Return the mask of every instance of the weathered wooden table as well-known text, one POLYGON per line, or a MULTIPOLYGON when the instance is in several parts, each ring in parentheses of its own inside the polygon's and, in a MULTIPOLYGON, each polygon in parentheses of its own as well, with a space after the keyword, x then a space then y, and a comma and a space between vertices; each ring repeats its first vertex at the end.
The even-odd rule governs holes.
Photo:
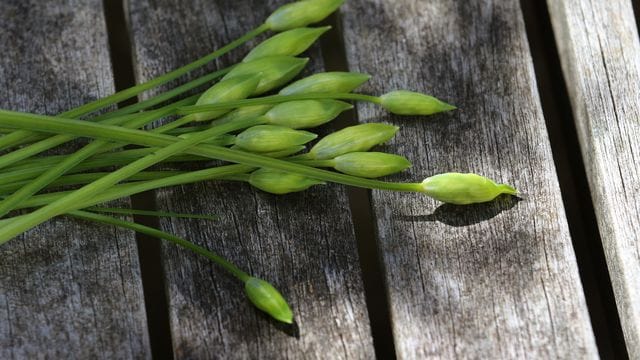
MULTIPOLYGON (((132 198, 124 203, 183 212, 218 214, 219 221, 163 220, 157 225, 215 250, 277 286, 292 304, 299 329, 283 328, 271 322, 244 299, 241 286, 210 262, 177 248, 129 232, 63 218, 45 224, 0 247, 0 359, 47 358, 374 358, 555 358, 640 357, 640 91, 640 45, 631 0, 550 0, 546 2, 507 0, 348 0, 338 15, 327 21, 335 27, 310 53, 313 60, 307 72, 350 69, 375 75, 362 91, 376 94, 401 87, 431 93, 458 106, 459 110, 427 119, 394 117, 366 104, 331 126, 335 128, 356 122, 381 121, 400 125, 403 131, 387 148, 410 157, 415 166, 397 179, 419 179, 438 172, 471 171, 514 185, 525 194, 522 201, 502 198, 487 204, 464 207, 442 205, 419 195, 360 191, 332 185, 293 195, 271 196, 234 183, 211 183, 178 187, 132 198)), ((0 0, 0 108, 55 114, 188 63, 256 26, 283 1, 245 0, 104 0, 0 0)), ((244 55, 238 50, 209 68, 230 63, 244 55)))

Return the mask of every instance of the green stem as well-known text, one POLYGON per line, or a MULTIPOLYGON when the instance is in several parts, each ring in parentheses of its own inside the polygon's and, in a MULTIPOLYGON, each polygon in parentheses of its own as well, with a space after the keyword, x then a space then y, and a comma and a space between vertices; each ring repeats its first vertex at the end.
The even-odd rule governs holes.
POLYGON ((265 105, 276 104, 290 101, 307 100, 332 99, 351 100, 364 101, 378 104, 382 103, 379 97, 361 94, 351 93, 310 93, 308 94, 282 95, 274 95, 255 98, 224 102, 213 104, 186 106, 179 109, 177 114, 186 115, 217 110, 230 109, 249 106, 265 105))
MULTIPOLYGON (((62 119, 51 117, 6 111, 0 111, 0 126, 35 129, 39 131, 50 132, 72 133, 78 136, 84 136, 114 141, 120 141, 145 146, 167 146, 181 140, 173 136, 155 134, 133 129, 124 129, 120 127, 89 123, 70 119, 62 119)), ((319 180, 366 188, 396 191, 421 191, 421 184, 393 183, 361 178, 318 169, 281 160, 212 145, 205 145, 201 144, 184 150, 188 153, 209 158, 243 164, 254 167, 266 167, 298 174, 319 180)), ((218 126, 222 128, 233 123, 218 126)))
POLYGON ((154 237, 167 240, 207 258, 219 265, 229 272, 239 280, 243 282, 249 280, 250 276, 233 264, 215 253, 181 238, 154 228, 104 215, 92 213, 92 212, 78 210, 69 212, 69 215, 79 218, 130 229, 140 233, 146 234, 154 237))

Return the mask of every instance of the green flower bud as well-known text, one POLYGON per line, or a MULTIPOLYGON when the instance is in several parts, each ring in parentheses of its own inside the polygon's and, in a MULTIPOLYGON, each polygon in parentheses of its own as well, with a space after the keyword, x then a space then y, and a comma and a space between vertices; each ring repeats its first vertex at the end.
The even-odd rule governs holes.
POLYGON ((337 9, 345 0, 303 0, 284 5, 275 10, 267 19, 264 23, 273 31, 282 31, 295 28, 302 27, 321 21, 337 9))
MULTIPOLYGON (((211 104, 219 102, 238 100, 246 98, 255 91, 260 81, 260 77, 256 74, 249 74, 238 76, 218 82, 202 94, 197 101, 195 105, 200 105, 211 104)), ((191 115, 195 121, 201 121, 213 119, 229 111, 230 110, 216 110, 202 113, 198 113, 191 115)))
POLYGON ((330 134, 321 139, 309 152, 308 157, 314 159, 331 159, 344 154, 352 152, 362 152, 367 151, 374 146, 385 142, 393 137, 399 128, 388 124, 370 123, 348 127, 330 134))
POLYGON ((316 138, 317 135, 306 131, 294 130, 288 127, 272 125, 259 125, 247 129, 237 135, 235 145, 247 151, 256 152, 270 152, 283 150, 293 146, 302 145, 316 138))
POLYGON ((216 126, 224 124, 230 122, 234 122, 246 120, 253 119, 257 118, 263 115, 270 109, 274 106, 271 105, 256 105, 252 106, 247 106, 238 108, 226 114, 222 117, 212 122, 211 126, 216 126))
POLYGON ((289 324, 293 323, 293 314, 288 304, 278 290, 274 288, 271 284, 261 279, 250 277, 245 283, 245 294, 256 307, 265 312, 277 320, 289 324))
POLYGON ((462 205, 466 204, 486 202, 492 200, 500 194, 504 194, 517 195, 517 189, 505 184, 497 184, 488 178, 472 173, 445 173, 433 176, 426 179, 421 184, 422 192, 435 199, 446 203, 462 205))
POLYGON ((297 28, 277 34, 259 44, 251 50, 241 62, 246 62, 269 56, 296 56, 308 49, 320 36, 331 28, 330 26, 316 28, 297 28))
POLYGON ((332 120, 345 110, 353 108, 351 104, 341 101, 329 99, 321 100, 304 100, 284 102, 276 105, 264 115, 266 122, 270 124, 284 126, 296 129, 303 128, 310 128, 318 126, 328 122, 332 120))
POLYGON ((397 173, 410 167, 411 163, 404 157, 397 155, 378 152, 353 152, 339 156, 334 159, 334 168, 343 173, 350 175, 367 178, 375 178, 397 173))
POLYGON ((277 194, 284 194, 301 191, 305 190, 314 185, 325 184, 324 182, 314 179, 309 178, 296 174, 263 168, 252 172, 249 179, 249 183, 253 186, 266 192, 277 194))
POLYGON ((291 83, 280 91, 279 94, 284 95, 289 95, 307 93, 347 93, 352 91, 371 78, 370 75, 350 72, 325 72, 315 74, 291 83))
POLYGON ((223 79, 230 79, 242 76, 260 74, 260 81, 252 95, 258 95, 283 85, 295 77, 304 67, 308 63, 308 58, 299 58, 288 56, 270 56, 239 64, 234 67, 223 79))
POLYGON ((456 109, 456 107, 441 101, 434 97, 411 91, 400 90, 390 92, 381 96, 380 95, 381 104, 385 109, 392 113, 402 115, 428 115, 451 110, 456 109))

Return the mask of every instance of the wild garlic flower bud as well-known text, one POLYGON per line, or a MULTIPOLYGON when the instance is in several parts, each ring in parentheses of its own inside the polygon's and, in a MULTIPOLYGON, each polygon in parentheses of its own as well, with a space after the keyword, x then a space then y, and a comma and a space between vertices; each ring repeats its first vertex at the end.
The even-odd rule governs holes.
POLYGON ((348 127, 330 134, 321 139, 309 152, 308 156, 309 158, 322 160, 331 159, 344 154, 352 152, 362 152, 367 151, 376 145, 382 144, 393 137, 399 128, 391 125, 378 123, 369 123, 348 127))
POLYGON ((321 21, 337 9, 345 0, 303 0, 290 3, 282 6, 275 10, 267 19, 264 23, 273 31, 282 31, 295 28, 302 27, 321 21))
POLYGON ((300 54, 309 48, 320 36, 331 28, 330 26, 315 28, 298 28, 286 31, 275 35, 262 42, 252 49, 241 62, 246 62, 269 56, 295 56, 300 54))
POLYGON ((240 76, 253 75, 260 74, 260 81, 252 95, 258 95, 283 85, 295 77, 304 67, 308 63, 308 58, 299 58, 288 56, 272 56, 238 64, 222 79, 231 79, 240 76))
POLYGON ((426 179, 422 182, 422 192, 435 199, 446 203, 462 205, 466 204, 486 202, 492 200, 501 194, 517 195, 517 189, 505 184, 497 184, 493 181, 485 177, 471 173, 445 173, 433 176, 426 179))
MULTIPOLYGON (((246 75, 241 75, 228 79, 220 81, 211 87, 198 98, 196 105, 213 104, 219 102, 238 100, 246 98, 255 91, 260 81, 260 76, 257 74, 248 74, 246 75)), ((191 115, 195 121, 202 121, 214 119, 230 110, 216 110, 207 112, 198 113, 191 115)))
POLYGON ((348 72, 326 72, 314 74, 296 81, 281 89, 279 95, 288 95, 308 93, 348 93, 354 90, 370 79, 370 75, 360 73, 348 72))
POLYGON ((316 138, 317 135, 306 131, 294 130, 288 127, 272 125, 258 125, 247 129, 236 136, 235 145, 245 150, 253 152, 271 152, 284 150, 293 146, 302 145, 316 138))
POLYGON ((226 114, 212 123, 213 126, 224 124, 224 123, 242 121, 257 118, 263 115, 270 109, 274 106, 271 105, 255 105, 251 106, 247 106, 238 108, 226 114))
POLYGON ((296 174, 278 171, 264 168, 252 172, 249 178, 249 183, 253 186, 261 190, 274 194, 285 194, 293 192, 297 192, 305 190, 314 185, 326 184, 324 182, 314 179, 309 178, 296 174))
POLYGON ((284 102, 276 105, 264 115, 266 122, 270 124, 289 127, 295 129, 316 127, 332 120, 342 112, 353 107, 351 104, 337 100, 327 99, 321 100, 304 100, 284 102))
POLYGON ((341 172, 349 175, 367 178, 375 178, 397 173, 408 168, 412 165, 405 157, 397 155, 378 152, 352 152, 337 157, 333 160, 335 169, 341 172))
POLYGON ((251 277, 245 283, 245 293, 249 300, 259 309, 265 312, 277 320, 289 324, 293 323, 293 314, 287 302, 277 289, 276 289, 269 283, 259 278, 251 277))
POLYGON ((456 109, 456 107, 448 104, 434 97, 420 93, 402 90, 397 90, 380 96, 381 104, 386 110, 392 113, 400 115, 428 115, 451 110, 456 109))

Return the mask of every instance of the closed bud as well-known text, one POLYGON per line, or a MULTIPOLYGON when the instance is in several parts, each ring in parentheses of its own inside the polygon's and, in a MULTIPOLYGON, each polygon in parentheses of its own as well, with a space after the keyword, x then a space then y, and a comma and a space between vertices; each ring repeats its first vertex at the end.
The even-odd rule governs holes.
POLYGON ((246 62, 269 56, 296 56, 308 49, 321 35, 331 28, 330 26, 316 28, 298 28, 290 30, 274 35, 253 48, 241 62, 246 62))
POLYGON ((266 192, 274 194, 284 194, 301 191, 305 190, 314 185, 324 184, 324 182, 314 179, 309 178, 296 174, 263 168, 252 172, 249 179, 249 183, 253 186, 266 192))
POLYGON ((257 118, 263 115, 270 109, 274 106, 270 105, 255 105, 253 106, 247 106, 238 108, 226 114, 220 118, 214 121, 211 125, 216 126, 224 124, 230 122, 235 122, 253 119, 257 118))
POLYGON ((517 189, 505 184, 497 184, 488 178, 472 173, 444 173, 427 178, 421 184, 422 192, 435 199, 446 203, 462 205, 466 204, 486 202, 492 200, 501 194, 517 195, 517 189))
MULTIPOLYGON (((260 81, 260 76, 257 74, 247 74, 238 76, 218 82, 202 94, 197 101, 195 105, 201 105, 212 104, 220 102, 230 101, 244 99, 253 93, 256 89, 260 81)), ((225 113, 229 112, 229 110, 215 110, 207 112, 198 113, 191 115, 195 121, 202 121, 214 119, 225 113)))
POLYGON ((279 94, 284 95, 288 95, 308 93, 347 93, 352 91, 371 78, 370 75, 351 72, 325 72, 323 73, 318 73, 296 81, 292 83, 280 90, 279 94))
POLYGON ((314 159, 319 159, 321 160, 334 158, 338 156, 352 152, 362 152, 367 151, 376 145, 381 144, 392 138, 398 130, 398 127, 386 124, 374 123, 369 123, 348 127, 330 134, 321 139, 309 152, 308 157, 314 159))
POLYGON ((223 79, 230 79, 242 76, 260 74, 260 80, 255 90, 251 95, 258 95, 283 85, 290 81, 301 71, 308 62, 308 58, 298 58, 290 56, 270 56, 239 64, 234 67, 223 79))
POLYGON ((405 158, 398 155, 376 152, 353 152, 339 156, 334 159, 334 168, 343 173, 350 175, 367 178, 375 178, 397 173, 410 167, 411 163, 405 158))
POLYGON ((392 113, 400 115, 428 115, 451 110, 456 109, 456 107, 443 102, 436 98, 431 96, 411 91, 400 90, 398 91, 393 91, 380 96, 381 104, 386 110, 392 113))
POLYGON ((270 124, 284 126, 296 129, 316 127, 332 120, 342 112, 353 107, 351 104, 342 101, 329 99, 321 100, 304 100, 284 102, 276 105, 264 115, 266 122, 270 124))
POLYGON ((235 145, 247 151, 256 152, 273 152, 287 149, 293 146, 302 145, 316 138, 317 135, 306 131, 294 130, 288 127, 271 125, 259 125, 247 129, 237 135, 235 145))
POLYGON ((345 0, 303 0, 290 3, 282 6, 275 10, 267 19, 264 23, 273 31, 282 31, 305 26, 321 21, 337 9, 345 0))
POLYGON ((278 290, 274 288, 271 284, 261 279, 250 277, 245 283, 245 293, 249 300, 259 309, 265 312, 275 319, 282 322, 289 324, 293 323, 293 314, 288 304, 278 290))

